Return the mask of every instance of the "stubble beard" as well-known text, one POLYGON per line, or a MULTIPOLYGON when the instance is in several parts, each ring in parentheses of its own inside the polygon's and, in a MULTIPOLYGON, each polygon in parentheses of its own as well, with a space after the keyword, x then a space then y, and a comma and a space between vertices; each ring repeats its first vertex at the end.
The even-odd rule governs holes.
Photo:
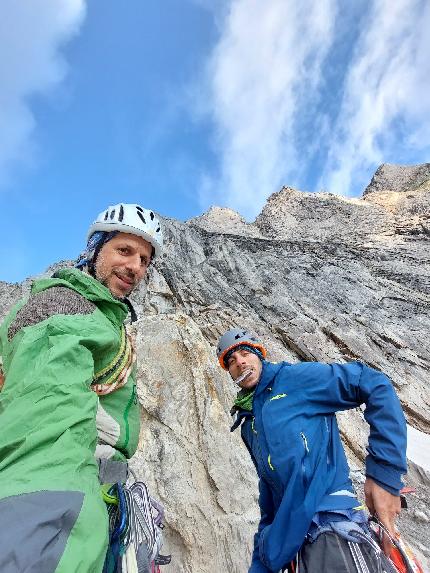
MULTIPOLYGON (((114 281, 117 276, 115 273, 115 269, 113 269, 107 274, 103 272, 103 265, 100 265, 101 269, 96 264, 94 275, 96 279, 108 289, 113 297, 119 300, 122 300, 128 297, 139 285, 139 281, 136 282, 135 278, 126 274, 127 278, 133 279, 134 284, 130 286, 130 289, 123 293, 119 294, 113 291, 109 284, 109 279, 113 278, 114 281)), ((119 273, 120 276, 123 276, 122 273, 119 273)))

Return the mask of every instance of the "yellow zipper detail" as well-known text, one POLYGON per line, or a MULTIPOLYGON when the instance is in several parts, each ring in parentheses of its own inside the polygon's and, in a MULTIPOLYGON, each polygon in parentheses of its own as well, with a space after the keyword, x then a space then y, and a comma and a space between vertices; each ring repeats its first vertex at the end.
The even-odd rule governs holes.
POLYGON ((283 398, 287 396, 287 394, 283 393, 285 394, 279 394, 272 397, 271 397, 269 401, 277 400, 283 398))

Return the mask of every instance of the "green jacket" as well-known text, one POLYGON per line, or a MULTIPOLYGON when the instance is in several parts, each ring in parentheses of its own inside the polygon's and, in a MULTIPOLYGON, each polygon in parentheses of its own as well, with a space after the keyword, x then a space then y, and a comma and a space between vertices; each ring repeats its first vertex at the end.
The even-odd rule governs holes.
POLYGON ((101 496, 95 455, 123 460, 132 456, 137 448, 139 431, 139 410, 133 371, 122 387, 109 394, 98 396, 92 388, 93 383, 110 385, 124 366, 130 349, 123 324, 128 310, 126 305, 113 297, 107 288, 96 280, 76 269, 62 269, 54 278, 34 281, 30 296, 12 309, 0 328, 0 352, 6 381, 0 395, 0 565, 0 572, 17 573, 28 570, 46 573, 98 573, 102 571, 108 540, 108 525, 107 512, 101 496))

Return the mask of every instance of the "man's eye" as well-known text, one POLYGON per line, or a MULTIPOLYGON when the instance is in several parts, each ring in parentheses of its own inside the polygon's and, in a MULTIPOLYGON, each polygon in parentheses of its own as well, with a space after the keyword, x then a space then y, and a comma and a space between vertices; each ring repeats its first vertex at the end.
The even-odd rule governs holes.
POLYGON ((126 247, 119 247, 118 250, 121 254, 127 254, 128 250, 126 247))

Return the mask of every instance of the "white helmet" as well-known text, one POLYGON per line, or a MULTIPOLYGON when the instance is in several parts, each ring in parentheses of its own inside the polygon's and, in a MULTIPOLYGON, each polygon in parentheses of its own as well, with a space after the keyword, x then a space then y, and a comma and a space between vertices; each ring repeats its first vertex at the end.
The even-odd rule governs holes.
POLYGON ((97 219, 91 225, 88 232, 87 241, 95 231, 118 231, 141 236, 153 246, 156 256, 161 253, 163 245, 163 237, 159 220, 155 215, 153 211, 148 210, 136 204, 124 204, 111 205, 104 211, 98 215, 97 219))

